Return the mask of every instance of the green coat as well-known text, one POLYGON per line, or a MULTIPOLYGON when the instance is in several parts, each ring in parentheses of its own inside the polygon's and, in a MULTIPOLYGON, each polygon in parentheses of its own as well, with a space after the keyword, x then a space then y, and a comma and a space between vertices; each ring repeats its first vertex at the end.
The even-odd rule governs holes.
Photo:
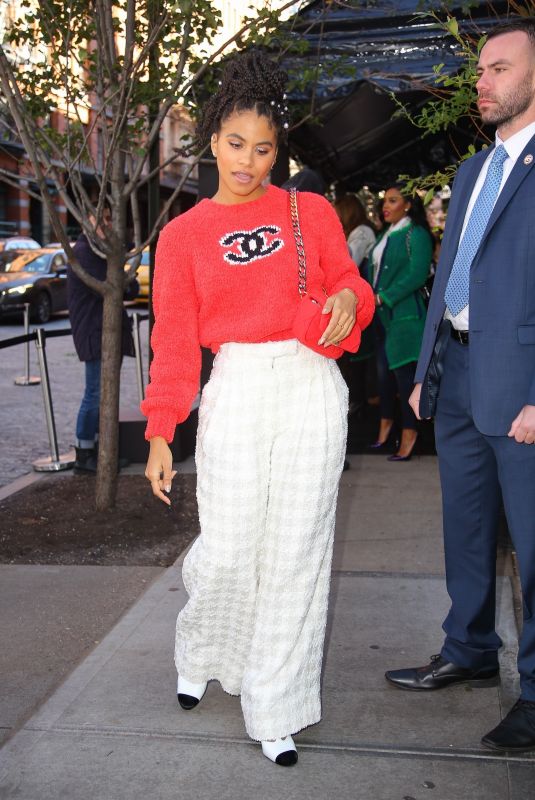
POLYGON ((385 350, 390 369, 394 369, 408 363, 418 360, 422 339, 426 314, 426 308, 419 290, 425 283, 428 277, 432 258, 433 243, 431 237, 423 227, 411 224, 389 236, 382 258, 379 272, 374 287, 374 292, 380 296, 382 303, 377 309, 378 316, 386 331, 385 350))

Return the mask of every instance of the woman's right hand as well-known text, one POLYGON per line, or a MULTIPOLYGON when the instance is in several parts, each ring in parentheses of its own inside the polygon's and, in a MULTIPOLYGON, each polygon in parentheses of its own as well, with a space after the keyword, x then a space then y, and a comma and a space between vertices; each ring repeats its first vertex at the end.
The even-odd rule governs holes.
POLYGON ((170 506, 171 502, 164 492, 169 493, 171 490, 171 484, 176 472, 172 470, 172 453, 165 439, 159 435, 150 439, 150 451, 145 472, 146 478, 150 481, 153 493, 157 497, 170 506))

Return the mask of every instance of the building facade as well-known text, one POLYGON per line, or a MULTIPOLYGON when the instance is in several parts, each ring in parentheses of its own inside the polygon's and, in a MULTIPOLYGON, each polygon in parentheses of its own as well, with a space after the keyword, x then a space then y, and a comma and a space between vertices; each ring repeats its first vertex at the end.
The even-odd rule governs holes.
MULTIPOLYGON (((15 234, 31 236, 43 244, 56 238, 51 230, 45 206, 39 199, 39 191, 29 162, 6 103, 0 98, 0 237, 15 234)), ((168 114, 160 130, 160 195, 163 202, 169 197, 188 168, 188 159, 180 157, 168 164, 170 157, 183 146, 183 137, 193 133, 193 124, 184 108, 177 104, 168 114)), ((243 25, 243 19, 269 4, 273 7, 282 5, 282 0, 269 3, 269 0, 213 0, 213 5, 221 14, 221 25, 212 42, 203 46, 204 53, 212 54, 233 37, 243 25)), ((104 168, 105 150, 96 107, 89 98, 83 108, 77 110, 87 134, 90 157, 82 167, 84 185, 90 195, 97 192, 97 175, 104 168)), ((6 41, 6 32, 26 4, 21 0, 0 0, 0 40, 9 56, 31 63, 31 54, 26 52, 12 52, 6 41)), ((170 218, 190 207, 197 200, 198 174, 196 167, 189 175, 170 211, 170 218)), ((49 192, 71 239, 77 235, 77 224, 68 211, 51 180, 49 192)), ((61 94, 58 92, 58 104, 44 123, 54 131, 65 131, 67 108, 61 108, 61 94)), ((142 219, 146 219, 147 193, 142 191, 139 198, 142 219)))

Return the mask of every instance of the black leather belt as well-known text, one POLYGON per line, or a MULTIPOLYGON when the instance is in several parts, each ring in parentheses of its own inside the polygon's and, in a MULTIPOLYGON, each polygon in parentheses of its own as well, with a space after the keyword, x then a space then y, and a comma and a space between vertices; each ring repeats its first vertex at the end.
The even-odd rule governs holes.
POLYGON ((469 332, 464 330, 458 330, 452 327, 451 330, 451 337, 464 346, 469 344, 469 332))

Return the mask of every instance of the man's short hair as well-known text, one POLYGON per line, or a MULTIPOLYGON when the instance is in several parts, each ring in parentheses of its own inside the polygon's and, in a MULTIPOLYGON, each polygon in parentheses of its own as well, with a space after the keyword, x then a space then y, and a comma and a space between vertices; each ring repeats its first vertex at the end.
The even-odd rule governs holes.
POLYGON ((508 33, 517 32, 517 31, 526 33, 530 41, 531 46, 535 49, 535 17, 516 17, 503 23, 500 23, 491 29, 487 35, 487 41, 498 36, 508 33))

